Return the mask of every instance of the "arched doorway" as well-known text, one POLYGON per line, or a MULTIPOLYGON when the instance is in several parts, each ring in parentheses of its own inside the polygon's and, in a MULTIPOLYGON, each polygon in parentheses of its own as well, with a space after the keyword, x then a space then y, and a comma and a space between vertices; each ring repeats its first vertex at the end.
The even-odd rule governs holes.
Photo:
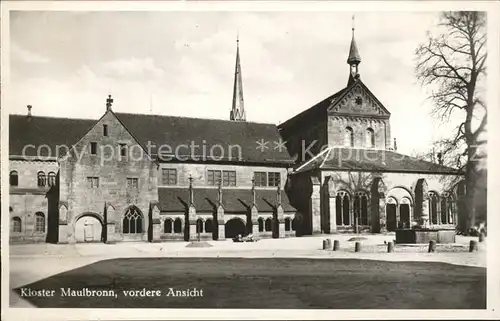
POLYGON ((142 212, 135 206, 130 206, 126 211, 123 218, 122 223, 122 230, 123 236, 125 241, 130 240, 141 240, 143 235, 144 229, 144 219, 142 212))
POLYGON ((386 209, 386 221, 387 231, 393 231, 396 229, 397 225, 397 216, 396 212, 397 204, 395 200, 396 199, 390 198, 387 200, 386 209))
POLYGON ((406 198, 402 198, 400 206, 400 218, 401 226, 404 228, 410 228, 411 226, 410 204, 411 203, 409 199, 405 197, 406 198))
POLYGON ((242 219, 237 218, 233 218, 231 219, 225 223, 225 237, 228 238, 233 238, 238 236, 239 235, 243 236, 246 235, 246 231, 245 224, 242 219))
POLYGON ((81 243, 104 242, 103 228, 101 220, 93 214, 84 214, 76 221, 75 226, 75 238, 76 242, 81 243))

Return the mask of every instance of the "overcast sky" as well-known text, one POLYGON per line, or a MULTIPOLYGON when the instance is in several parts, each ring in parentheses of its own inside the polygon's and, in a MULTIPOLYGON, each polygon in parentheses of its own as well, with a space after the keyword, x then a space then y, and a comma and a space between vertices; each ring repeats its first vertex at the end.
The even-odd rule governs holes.
MULTIPOLYGON (((11 12, 10 22, 11 46, 11 86, 12 90, 11 113, 26 113, 26 105, 31 104, 35 115, 98 118, 104 113, 106 97, 110 91, 114 99, 113 110, 118 112, 151 113, 167 115, 228 119, 231 105, 237 33, 239 32, 244 95, 247 120, 279 124, 344 87, 348 78, 347 58, 351 37, 352 12, 49 12, 22 12, 11 12)), ((432 107, 426 100, 426 92, 416 81, 414 71, 414 50, 426 37, 426 31, 434 27, 438 17, 438 12, 415 13, 403 12, 355 13, 356 37, 362 60, 360 67, 361 78, 391 113, 392 136, 398 139, 398 151, 411 154, 415 151, 426 151, 432 141, 449 132, 428 115, 432 107)))

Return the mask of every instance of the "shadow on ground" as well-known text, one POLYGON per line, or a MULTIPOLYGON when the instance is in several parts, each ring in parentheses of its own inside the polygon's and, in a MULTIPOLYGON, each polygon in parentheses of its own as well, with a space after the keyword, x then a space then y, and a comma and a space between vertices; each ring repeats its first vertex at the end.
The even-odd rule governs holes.
POLYGON ((128 258, 106 260, 68 271, 16 289, 23 298, 38 307, 57 308, 223 308, 242 309, 246 308, 263 309, 378 309, 486 309, 486 269, 433 262, 395 262, 349 259, 286 259, 282 258, 264 259, 216 258, 128 258), (85 288, 91 291, 114 290, 114 296, 63 296, 60 288, 79 291, 85 288), (122 291, 132 289, 161 290, 161 296, 129 297, 122 291), (192 297, 167 295, 177 291, 196 289, 203 290, 203 296, 192 297), (40 292, 33 296, 26 296, 30 291, 53 290, 54 296, 39 296, 40 292))

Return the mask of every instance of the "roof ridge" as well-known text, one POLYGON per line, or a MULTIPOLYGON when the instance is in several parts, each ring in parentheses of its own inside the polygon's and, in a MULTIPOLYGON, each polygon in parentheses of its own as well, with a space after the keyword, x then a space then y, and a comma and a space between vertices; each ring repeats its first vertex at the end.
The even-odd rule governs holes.
MULTIPOLYGON (((94 118, 81 118, 63 117, 54 116, 38 115, 32 115, 29 117, 34 118, 38 118, 55 119, 59 119, 78 120, 93 121, 97 121, 100 119, 94 118)), ((27 115, 25 114, 9 114, 9 116, 23 117, 27 117, 27 115)))
POLYGON ((238 122, 230 120, 217 118, 206 118, 200 117, 180 116, 172 115, 150 114, 133 113, 123 112, 114 112, 115 114, 120 115, 142 116, 159 117, 166 117, 184 119, 196 119, 203 120, 218 121, 230 123, 249 123, 253 124, 272 125, 276 127, 277 127, 277 125, 272 123, 267 123, 252 121, 238 121, 238 122))

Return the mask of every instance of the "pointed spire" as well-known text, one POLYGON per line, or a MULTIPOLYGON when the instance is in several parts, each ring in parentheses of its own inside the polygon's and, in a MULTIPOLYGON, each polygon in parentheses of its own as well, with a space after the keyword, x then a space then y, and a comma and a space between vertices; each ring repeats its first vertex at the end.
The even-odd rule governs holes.
POLYGON ((232 109, 230 113, 230 120, 235 121, 246 121, 246 117, 244 107, 243 89, 242 80, 240 60, 239 51, 239 32, 237 38, 237 50, 236 55, 235 74, 234 81, 233 94, 232 109))
POLYGON ((350 47, 349 56, 346 62, 350 65, 357 65, 361 62, 361 58, 359 52, 356 42, 354 33, 355 29, 354 24, 354 14, 352 17, 352 38, 350 47))

